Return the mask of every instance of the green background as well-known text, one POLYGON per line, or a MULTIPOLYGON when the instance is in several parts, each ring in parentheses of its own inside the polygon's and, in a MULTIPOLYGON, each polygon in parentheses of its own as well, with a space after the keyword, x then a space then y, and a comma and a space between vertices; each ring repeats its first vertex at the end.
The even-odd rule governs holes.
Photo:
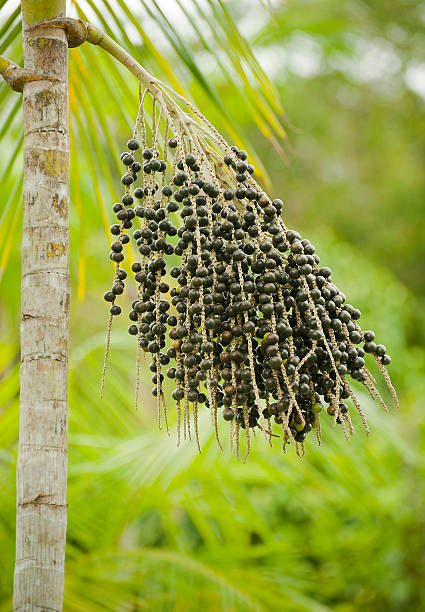
MULTIPOLYGON (((308 439, 306 455, 301 461, 292 450, 270 449, 258 435, 246 465, 216 446, 207 413, 200 416, 202 451, 199 456, 194 443, 176 448, 176 430, 158 432, 148 367, 143 368, 142 406, 134 412, 135 349, 124 314, 115 321, 104 400, 98 399, 108 313, 102 297, 113 277, 104 225, 112 222, 111 204, 120 196, 119 155, 131 133, 137 109, 137 86, 133 78, 95 47, 70 50, 71 165, 71 263, 72 285, 70 376, 69 509, 65 610, 78 612, 107 610, 228 611, 238 610, 375 611, 425 610, 424 418, 425 258, 424 182, 425 2, 404 0, 316 0, 224 2, 145 2, 79 2, 80 12, 112 34, 152 72, 186 92, 232 143, 245 147, 264 176, 270 196, 283 198, 285 223, 313 241, 324 264, 333 268, 335 282, 362 311, 363 329, 373 328, 393 358, 389 370, 400 397, 400 409, 387 414, 365 396, 361 398, 371 430, 369 439, 355 416, 356 435, 347 442, 324 414, 322 447, 308 439), (258 69, 254 55, 270 80, 258 69)), ((21 96, 0 86, 0 610, 10 610, 14 556, 14 485, 18 435, 21 184, 21 96)), ((19 10, 16 2, 0 2, 0 53, 21 60, 19 10)), ((121 300, 124 313, 129 309, 130 296, 121 300)), ((170 402, 170 422, 176 422, 170 402)))

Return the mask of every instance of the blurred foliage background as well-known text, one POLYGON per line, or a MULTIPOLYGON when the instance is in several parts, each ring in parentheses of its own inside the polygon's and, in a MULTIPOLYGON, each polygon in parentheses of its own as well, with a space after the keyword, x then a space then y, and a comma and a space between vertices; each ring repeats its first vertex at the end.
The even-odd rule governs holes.
MULTIPOLYGON (((65 609, 74 612, 109 610, 199 611, 276 610, 396 611, 425 609, 424 425, 425 171, 425 3, 418 0, 189 0, 126 0, 70 2, 70 12, 99 24, 153 73, 187 94, 232 142, 249 150, 271 195, 285 200, 284 221, 315 242, 322 261, 333 269, 336 282, 363 312, 364 328, 374 328, 393 356, 390 372, 400 395, 401 410, 387 415, 363 398, 372 433, 368 439, 357 420, 356 435, 348 442, 326 422, 323 447, 310 443, 302 461, 290 450, 283 456, 278 444, 272 450, 259 438, 245 466, 214 444, 207 415, 201 417, 203 452, 199 456, 193 443, 176 448, 176 435, 157 431, 147 368, 143 372, 143 406, 136 414, 133 408, 135 349, 124 319, 116 321, 104 400, 98 399, 107 315, 102 296, 113 276, 105 229, 113 219, 110 204, 120 196, 119 154, 129 136, 137 110, 137 83, 99 49, 84 47, 70 51, 71 173, 71 266, 73 293, 70 368, 69 518, 65 609)), ((22 110, 21 97, 0 85, 0 588, 0 610, 10 610, 14 555, 14 481, 18 428, 22 110)), ((15 0, 0 1, 0 52, 21 62, 19 3, 15 0)))

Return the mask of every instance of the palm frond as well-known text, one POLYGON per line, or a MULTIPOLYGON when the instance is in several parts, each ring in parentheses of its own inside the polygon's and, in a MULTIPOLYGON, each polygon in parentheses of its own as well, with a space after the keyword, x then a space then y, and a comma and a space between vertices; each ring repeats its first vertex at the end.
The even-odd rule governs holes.
MULTIPOLYGON (((172 22, 165 5, 138 0, 130 7, 122 0, 117 0, 117 7, 108 1, 72 0, 70 12, 85 20, 93 20, 133 54, 136 59, 152 67, 153 72, 179 92, 188 96, 188 89, 206 114, 235 142, 251 151, 259 175, 269 184, 269 179, 248 132, 237 130, 235 118, 226 107, 225 101, 230 95, 243 93, 245 107, 255 125, 281 154, 278 142, 286 135, 274 113, 281 111, 276 92, 260 67, 246 41, 239 35, 226 7, 215 0, 208 3, 209 16, 196 0, 184 4, 183 14, 191 25, 195 40, 187 41, 181 26, 172 22), (201 67, 197 58, 199 46, 209 54, 226 78, 226 96, 201 67), (153 20, 168 42, 168 48, 158 48, 143 25, 144 19, 153 20), (194 25, 193 19, 203 22, 210 33, 208 41, 194 25), (140 36, 140 43, 135 43, 130 30, 140 36), (181 69, 173 68, 178 63, 181 69)), ((106 232, 109 224, 104 202, 113 200, 118 183, 116 171, 117 154, 128 135, 121 136, 124 126, 130 126, 137 103, 137 86, 133 87, 123 69, 97 49, 82 47, 70 52, 70 96, 71 126, 75 140, 71 151, 79 156, 79 174, 74 178, 75 164, 71 169, 71 193, 78 199, 73 181, 77 183, 79 189, 91 181, 94 193, 84 193, 84 206, 78 205, 79 226, 90 232, 96 217, 88 210, 100 207, 102 221, 106 232), (100 94, 107 104, 97 105, 100 94)), ((19 97, 10 106, 6 101, 12 94, 4 85, 0 90, 0 105, 6 108, 0 134, 3 139, 14 138, 13 152, 2 172, 9 172, 11 160, 21 153, 21 140, 15 136, 21 101, 19 97)), ((9 2, 3 3, 4 19, 0 25, 0 52, 19 50, 21 33, 20 9, 10 0, 11 11, 5 10, 9 2)), ((79 271, 78 295, 83 296, 85 281, 85 251, 80 247, 77 267, 79 271)))

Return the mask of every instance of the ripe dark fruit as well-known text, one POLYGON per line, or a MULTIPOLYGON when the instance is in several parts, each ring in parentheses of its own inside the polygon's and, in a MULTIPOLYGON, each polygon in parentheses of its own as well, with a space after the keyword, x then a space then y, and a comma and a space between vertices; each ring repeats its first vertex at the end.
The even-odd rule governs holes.
POLYGON ((107 302, 111 302, 115 300, 115 295, 112 291, 108 291, 104 293, 104 298, 107 302))
POLYGON ((122 204, 123 204, 126 206, 130 206, 133 202, 133 197, 128 193, 126 193, 122 196, 121 200, 122 204))
POLYGON ((130 139, 127 143, 127 148, 130 150, 134 151, 138 149, 139 147, 139 142, 135 139, 130 139))
MULTIPOLYGON (((320 438, 320 418, 342 427, 345 436, 353 431, 349 407, 351 399, 365 421, 351 385, 353 380, 360 382, 373 398, 381 398, 366 364, 372 361, 381 370, 394 397, 395 393, 385 368, 391 361, 384 345, 377 344, 373 331, 362 331, 358 323, 361 312, 346 302, 346 298, 331 280, 331 269, 320 265, 314 245, 294 230, 287 230, 281 217, 283 202, 279 199, 271 200, 255 181, 247 153, 217 140, 215 154, 203 149, 203 139, 191 139, 189 130, 178 132, 178 126, 173 124, 174 137, 168 139, 168 149, 163 153, 164 135, 155 134, 155 127, 142 135, 143 151, 136 154, 123 153, 120 160, 130 169, 122 178, 125 194, 112 208, 118 222, 110 227, 112 236, 110 258, 114 264, 112 290, 103 294, 113 316, 120 314, 122 308, 114 302, 124 291, 125 272, 120 268, 128 250, 122 247, 131 239, 126 231, 135 224, 133 235, 139 260, 130 266, 137 287, 129 314, 129 334, 134 336, 139 360, 141 351, 151 355, 151 369, 159 414, 164 408, 163 367, 167 365, 166 376, 175 385, 171 395, 177 406, 178 421, 183 421, 183 431, 188 433, 191 416, 196 429, 198 410, 210 410, 217 431, 217 415, 229 424, 237 442, 242 428, 249 448, 250 431, 258 427, 271 442, 276 434, 303 453, 305 440, 312 431, 320 438)), ((127 144, 128 151, 135 152, 139 147, 138 142, 131 138, 127 144)))
POLYGON ((110 313, 115 316, 120 314, 121 313, 121 309, 120 306, 116 305, 112 305, 110 309, 110 313))
POLYGON ((134 160, 133 156, 129 154, 122 158, 122 163, 127 166, 131 166, 133 164, 134 160))
POLYGON ((235 414, 233 412, 230 408, 226 407, 223 412, 223 417, 225 421, 231 421, 235 418, 235 414))
POLYGON ((133 183, 134 179, 132 175, 130 174, 126 174, 122 176, 121 181, 124 185, 129 185, 133 183))

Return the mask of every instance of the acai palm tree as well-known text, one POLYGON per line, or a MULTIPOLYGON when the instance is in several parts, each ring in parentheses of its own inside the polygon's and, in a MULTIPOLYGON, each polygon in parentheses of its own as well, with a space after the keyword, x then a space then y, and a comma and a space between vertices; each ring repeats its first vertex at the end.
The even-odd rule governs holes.
MULTIPOLYGON (((166 522, 160 499, 152 500, 152 514, 143 530, 131 486, 136 481, 143 496, 153 477, 169 484, 175 461, 161 457, 161 445, 170 453, 166 434, 161 444, 146 440, 110 452, 102 468, 110 477, 110 498, 84 522, 76 504, 69 510, 76 529, 94 541, 95 526, 109 543, 107 555, 91 559, 91 546, 67 532, 67 463, 69 390, 71 276, 77 279, 78 299, 91 290, 85 275, 103 275, 103 264, 89 259, 102 226, 111 240, 112 287, 103 294, 109 309, 100 396, 103 408, 89 374, 90 392, 81 393, 86 423, 79 423, 89 437, 95 434, 99 417, 117 433, 139 420, 139 398, 155 397, 157 423, 167 432, 174 428, 178 442, 195 439, 200 453, 222 451, 221 432, 227 424, 231 450, 245 463, 257 439, 304 457, 306 436, 320 444, 325 419, 349 438, 357 418, 369 430, 361 403, 366 395, 387 410, 388 399, 399 402, 386 370, 391 361, 386 348, 358 323, 361 313, 334 283, 331 269, 322 263, 311 241, 285 226, 282 198, 268 196, 268 169, 245 133, 235 127, 242 116, 250 117, 256 144, 268 139, 277 159, 284 159, 282 113, 278 96, 221 0, 174 2, 174 18, 184 19, 189 28, 181 35, 158 2, 70 2, 63 0, 22 0, 20 7, 10 0, 4 4, 0 65, 5 121, 0 133, 7 148, 19 122, 19 107, 22 102, 23 121, 2 176, 11 183, 22 144, 22 177, 16 177, 2 215, 2 272, 8 263, 13 240, 21 242, 19 436, 16 476, 16 546, 13 610, 63 610, 66 544, 69 562, 84 557, 69 580, 68 609, 141 609, 160 599, 161 577, 151 583, 142 575, 150 565, 167 564, 182 576, 165 580, 168 592, 185 588, 185 573, 220 586, 220 595, 208 590, 208 609, 237 605, 249 609, 276 608, 282 586, 265 589, 259 601, 247 570, 233 580, 190 558, 154 549, 159 540, 155 512, 166 522), (135 338, 135 402, 124 419, 121 408, 130 400, 123 392, 123 381, 128 379, 127 342, 113 323, 123 309, 117 304, 127 285, 130 308, 128 333, 135 338), (239 102, 235 118, 228 113, 222 97, 206 77, 205 57, 212 58, 239 102), (150 355, 149 374, 155 386, 147 391, 141 371, 145 354, 150 355), (104 383, 111 345, 119 338, 119 360, 110 360, 111 377, 104 383), (126 528, 109 533, 105 527, 118 516, 125 516, 126 528), (218 444, 213 450, 201 426, 208 420, 218 444), (162 55, 162 49, 171 46, 178 60, 171 66, 162 55), (114 603, 103 601, 102 583, 112 591, 114 603), (118 199, 111 207, 117 221, 109 228, 110 214, 104 204, 118 199), (131 242, 128 232, 137 218, 143 219, 131 242), (88 603, 86 608, 71 594, 83 591, 88 603), (183 91, 188 73, 192 78, 192 92, 183 91), (166 408, 177 407, 169 425, 166 408), (376 377, 381 374, 388 387, 384 391, 376 377), (120 464, 120 477, 116 479, 113 460, 120 464), (89 212, 87 203, 96 200, 97 207, 89 212), (78 266, 69 267, 78 250, 78 266), (135 545, 121 554, 125 542, 135 545), (199 110, 189 99, 199 99, 199 110), (140 531, 148 538, 140 544, 140 531), (89 232, 85 221, 92 216, 89 232)), ((187 497, 196 529, 212 542, 233 530, 233 522, 250 516, 251 501, 235 488, 223 495, 218 486, 215 504, 224 509, 210 522, 191 492, 187 497)), ((92 353, 101 343, 89 334, 78 343, 71 374, 75 390, 92 353)), ((87 517, 91 510, 83 495, 98 486, 96 474, 86 484, 76 471, 75 480, 87 517)), ((266 519, 249 537, 252 542, 265 542, 269 536, 266 519)), ((277 20, 271 3, 259 3, 262 12, 277 20)), ((195 462, 180 450, 181 455, 195 475, 195 462)), ((169 515, 169 536, 179 539, 169 515)), ((108 448, 112 439, 105 436, 98 446, 108 448)), ((86 453, 82 435, 79 459, 86 453)), ((93 318, 104 314, 93 308, 93 318)), ((185 610, 184 599, 175 602, 185 610)))
MULTIPOLYGON (((66 0, 23 0, 20 7, 11 2, 2 3, 7 18, 2 26, 3 48, 19 49, 22 11, 22 34, 23 66, 19 65, 19 51, 15 62, 1 56, 0 69, 7 84, 22 96, 23 111, 23 168, 21 276, 20 423, 17 475, 16 556, 14 587, 14 610, 62 610, 67 515, 68 350, 70 305, 69 228, 70 191, 69 186, 70 146, 69 101, 71 97, 71 121, 80 133, 74 137, 87 152, 94 182, 100 180, 110 183, 108 175, 102 179, 93 159, 98 154, 97 165, 105 166, 92 116, 97 114, 109 144, 113 137, 108 131, 108 117, 96 90, 94 74, 105 69, 105 59, 88 51, 83 63, 79 50, 69 55, 68 49, 88 41, 107 50, 138 77, 139 68, 136 59, 147 50, 152 60, 178 90, 183 92, 178 77, 156 49, 139 18, 142 2, 119 3, 120 14, 109 3, 71 3, 72 19, 67 19, 66 0), (84 24, 77 17, 87 20, 86 10, 95 15, 107 32, 84 24), (108 36, 117 30, 134 57, 129 55, 108 36), (137 45, 126 35, 129 24, 137 33, 140 41, 137 45), (68 60, 71 64, 71 83, 68 82, 68 60)), ((277 143, 274 132, 283 137, 283 131, 273 112, 280 109, 270 84, 230 19, 225 6, 212 2, 213 13, 225 36, 218 40, 230 61, 231 71, 244 81, 251 114, 263 130, 277 143), (242 60, 247 61, 248 69, 242 67, 242 60)), ((218 96, 158 5, 154 4, 147 12, 176 48, 182 62, 222 112, 223 108, 218 96)), ((110 66, 112 83, 106 88, 116 103, 116 113, 126 113, 126 99, 132 84, 125 74, 110 66)), ((178 3, 187 16, 207 22, 201 8, 178 3)), ((5 127, 11 124, 21 102, 17 100, 8 108, 5 127)), ((11 195, 11 201, 18 209, 19 187, 11 195)), ((79 193, 73 206, 81 205, 84 196, 79 193)), ((232 132, 231 121, 224 117, 223 124, 232 132)), ((2 97, 12 96, 3 85, 2 97)), ((18 154, 22 139, 19 140, 12 160, 18 154)), ((74 143, 71 150, 77 155, 79 147, 74 143)), ((201 44, 208 48, 206 40, 200 36, 201 44)), ((70 178, 78 182, 77 170, 70 178)))

